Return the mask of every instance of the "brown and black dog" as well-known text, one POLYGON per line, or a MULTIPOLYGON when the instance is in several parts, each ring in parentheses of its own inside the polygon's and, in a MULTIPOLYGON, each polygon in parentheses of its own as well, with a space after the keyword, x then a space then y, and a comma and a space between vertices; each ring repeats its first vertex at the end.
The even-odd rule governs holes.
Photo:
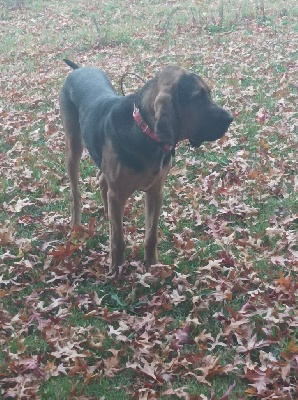
POLYGON ((68 60, 63 60, 74 70, 67 78, 60 92, 60 107, 66 140, 67 165, 71 189, 71 222, 73 226, 81 224, 81 196, 78 188, 79 164, 83 149, 84 142, 92 158, 100 170, 99 183, 104 208, 109 217, 110 233, 110 270, 122 265, 124 261, 125 244, 123 234, 123 216, 125 204, 130 195, 137 190, 145 191, 145 266, 158 264, 157 250, 158 224, 163 197, 164 183, 170 168, 173 151, 178 142, 188 138, 191 145, 198 147, 204 141, 215 141, 224 135, 233 119, 231 115, 212 100, 209 87, 202 78, 177 66, 169 66, 165 68, 139 90, 130 95, 124 96, 117 95, 108 77, 102 70, 92 67, 81 67, 68 60))

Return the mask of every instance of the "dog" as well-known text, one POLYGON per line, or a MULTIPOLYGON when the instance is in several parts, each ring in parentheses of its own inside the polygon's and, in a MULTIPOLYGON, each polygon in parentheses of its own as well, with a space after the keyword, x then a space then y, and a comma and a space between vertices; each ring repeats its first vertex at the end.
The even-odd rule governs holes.
POLYGON ((178 142, 188 139, 192 146, 198 147, 205 141, 215 141, 225 134, 233 120, 232 115, 214 102, 211 97, 211 89, 201 77, 178 66, 168 66, 133 94, 121 96, 116 93, 107 75, 100 69, 93 67, 81 67, 66 58, 65 63, 73 69, 66 79, 60 93, 60 112, 65 133, 66 145, 67 170, 70 181, 71 195, 71 226, 81 225, 81 198, 78 186, 79 165, 84 143, 99 170, 99 185, 105 213, 109 216, 110 246, 110 273, 124 264, 125 243, 123 232, 123 214, 126 201, 137 189, 145 192, 145 222, 144 263, 147 268, 158 263, 157 247, 158 231, 158 224, 163 198, 164 184, 169 171, 174 150, 178 142))

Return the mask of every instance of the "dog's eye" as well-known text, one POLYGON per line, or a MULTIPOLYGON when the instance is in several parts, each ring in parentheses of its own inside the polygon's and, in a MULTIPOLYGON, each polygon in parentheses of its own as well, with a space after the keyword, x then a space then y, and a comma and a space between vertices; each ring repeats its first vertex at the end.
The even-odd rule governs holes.
POLYGON ((191 97, 192 100, 197 101, 203 101, 208 99, 209 97, 210 99, 210 93, 208 93, 206 89, 202 88, 200 88, 194 92, 191 97))

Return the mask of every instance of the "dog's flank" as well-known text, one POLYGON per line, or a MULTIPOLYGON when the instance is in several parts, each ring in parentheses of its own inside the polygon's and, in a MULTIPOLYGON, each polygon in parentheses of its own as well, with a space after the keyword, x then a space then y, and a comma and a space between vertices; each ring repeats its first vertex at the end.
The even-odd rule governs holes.
POLYGON ((81 199, 78 187, 79 165, 84 142, 92 158, 100 169, 99 184, 105 211, 109 215, 110 233, 110 269, 123 265, 125 245, 122 228, 124 207, 129 196, 136 190, 145 191, 145 266, 158 263, 157 252, 158 223, 163 197, 164 182, 171 166, 172 151, 179 141, 186 139, 194 146, 198 146, 204 141, 213 141, 223 136, 232 121, 232 116, 212 100, 209 87, 201 77, 176 66, 168 66, 133 94, 124 97, 117 95, 108 77, 102 70, 92 67, 81 67, 69 60, 64 61, 74 70, 67 78, 60 92, 60 107, 62 120, 65 131, 67 166, 71 189, 71 224, 76 225, 81 224, 81 199), (139 126, 134 118, 134 112, 137 109, 144 124, 139 126), (148 136, 148 129, 152 134, 148 136))

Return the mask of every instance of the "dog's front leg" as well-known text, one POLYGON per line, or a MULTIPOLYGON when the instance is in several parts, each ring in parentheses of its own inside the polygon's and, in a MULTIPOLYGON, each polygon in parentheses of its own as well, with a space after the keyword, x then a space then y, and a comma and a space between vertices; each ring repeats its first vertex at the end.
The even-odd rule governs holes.
POLYGON ((120 195, 109 189, 107 195, 108 205, 108 209, 110 232, 110 272, 112 272, 114 268, 116 268, 124 264, 124 258, 125 244, 123 234, 123 217, 125 202, 126 201, 119 196, 120 195))
POLYGON ((99 173, 97 175, 98 183, 100 188, 101 196, 104 208, 104 211, 105 215, 108 215, 108 201, 107 197, 108 187, 107 183, 103 174, 102 174, 100 170, 99 173))
POLYGON ((148 190, 145 195, 145 231, 146 229, 144 246, 145 254, 144 261, 146 267, 157 264, 158 262, 157 246, 158 236, 158 223, 160 215, 163 199, 164 189, 164 185, 166 178, 171 166, 171 162, 169 162, 161 169, 159 177, 155 182, 148 190))
POLYGON ((145 258, 144 262, 147 267, 158 263, 157 245, 158 237, 158 223, 162 204, 163 198, 163 185, 153 188, 146 192, 145 197, 145 209, 146 227, 144 248, 145 252, 145 258))

